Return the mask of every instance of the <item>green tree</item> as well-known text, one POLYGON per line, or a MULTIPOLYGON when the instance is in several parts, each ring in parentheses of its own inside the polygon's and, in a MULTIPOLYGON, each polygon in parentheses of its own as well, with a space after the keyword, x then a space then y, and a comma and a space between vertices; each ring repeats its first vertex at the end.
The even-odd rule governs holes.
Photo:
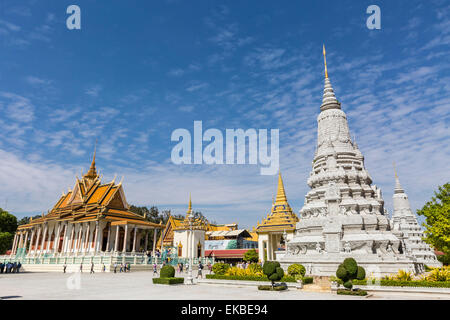
MULTIPOLYGON (((30 221, 30 217, 26 216, 22 218, 18 221, 18 225, 20 226, 21 225, 28 224, 30 221)), ((33 220, 41 217, 41 215, 36 215, 32 217, 33 219, 33 220)))
POLYGON ((353 286, 352 280, 357 279, 362 281, 365 277, 365 271, 363 267, 357 265, 356 259, 350 258, 346 258, 343 263, 338 266, 336 273, 336 277, 342 280, 344 287, 351 290, 353 286))
POLYGON ((280 267, 280 263, 277 261, 266 261, 263 266, 263 272, 271 282, 272 284, 272 288, 273 288, 276 281, 280 281, 283 278, 284 274, 284 270, 280 267))
POLYGON ((4 209, 0 208, 0 232, 7 232, 12 233, 14 234, 16 230, 18 225, 16 217, 8 212, 3 210, 4 209))
POLYGON ((439 191, 434 193, 434 195, 430 201, 426 203, 422 209, 417 210, 417 214, 425 217, 426 219, 423 225, 425 229, 425 242, 426 242, 446 254, 450 254, 450 183, 448 183, 438 187, 439 191))
POLYGON ((258 262, 259 258, 257 251, 254 249, 249 249, 244 255, 243 260, 247 262, 255 263, 258 262))
POLYGON ((0 208, 0 254, 4 254, 7 250, 11 248, 13 243, 14 235, 18 225, 16 217, 8 212, 0 208))

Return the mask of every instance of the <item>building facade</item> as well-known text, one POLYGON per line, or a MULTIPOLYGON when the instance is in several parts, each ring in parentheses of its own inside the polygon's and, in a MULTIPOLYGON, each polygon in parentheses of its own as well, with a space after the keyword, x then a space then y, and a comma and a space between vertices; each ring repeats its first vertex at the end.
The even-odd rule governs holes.
MULTIPOLYGON (((102 183, 95 166, 95 152, 89 171, 76 181, 74 188, 63 194, 52 209, 41 217, 36 219, 30 219, 29 223, 18 227, 14 240, 11 258, 20 259, 22 263, 39 264, 47 262, 61 264, 79 263, 81 259, 70 259, 76 257, 117 256, 145 257, 144 252, 148 246, 149 231, 154 229, 154 245, 156 241, 157 230, 164 229, 164 225, 149 222, 143 217, 130 211, 121 182, 116 184, 114 180, 108 183, 102 183)), ((136 258, 130 261, 136 262, 136 258)))
POLYGON ((258 236, 259 260, 263 262, 267 260, 271 261, 276 259, 276 253, 282 242, 286 243, 286 241, 293 239, 296 223, 298 222, 298 218, 293 211, 288 203, 282 178, 281 171, 278 176, 278 186, 275 200, 272 204, 271 212, 263 219, 261 223, 258 222, 255 229, 258 236))

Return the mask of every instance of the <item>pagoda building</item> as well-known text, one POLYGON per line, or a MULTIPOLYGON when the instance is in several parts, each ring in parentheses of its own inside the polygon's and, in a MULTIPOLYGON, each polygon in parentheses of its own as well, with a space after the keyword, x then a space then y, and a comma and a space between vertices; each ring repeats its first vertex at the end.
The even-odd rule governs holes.
POLYGON ((192 202, 190 196, 188 209, 185 218, 173 229, 174 231, 173 241, 177 244, 178 252, 178 256, 184 258, 199 258, 204 257, 205 247, 205 235, 208 223, 206 220, 199 218, 195 218, 192 209, 192 202))
POLYGON ((402 232, 403 249, 407 255, 413 257, 416 261, 421 263, 430 267, 440 267, 443 265, 437 259, 432 248, 422 240, 424 235, 415 215, 412 211, 407 195, 401 185, 396 172, 395 174, 395 186, 393 198, 393 202, 394 210, 392 216, 392 221, 393 229, 402 232))
POLYGON ((250 232, 245 229, 238 229, 238 223, 218 224, 210 223, 206 218, 202 219, 196 218, 192 210, 192 203, 189 199, 189 206, 185 217, 177 217, 169 215, 166 225, 157 243, 157 249, 160 249, 164 256, 169 256, 174 259, 184 259, 189 258, 189 253, 194 258, 208 258, 210 263, 214 257, 223 260, 242 260, 245 252, 252 248, 257 248, 257 234, 254 232, 250 232), (190 222, 192 223, 192 227, 194 240, 189 240, 190 222), (188 249, 191 244, 194 252, 188 249))
POLYGON ((304 205, 300 211, 300 220, 297 224, 294 237, 288 241, 286 253, 277 259, 284 268, 293 263, 302 263, 310 274, 329 276, 335 274, 338 266, 346 257, 353 257, 367 272, 378 276, 397 273, 399 269, 416 270, 412 259, 403 254, 401 248, 400 233, 391 230, 380 189, 372 184, 372 179, 364 164, 364 158, 355 141, 351 139, 346 115, 336 97, 327 72, 325 47, 323 48, 325 69, 325 76, 323 98, 317 120, 318 124, 317 145, 310 174, 307 183, 311 190, 306 194, 304 205))
POLYGON ((278 184, 275 202, 272 202, 272 206, 271 210, 267 216, 261 223, 258 222, 255 230, 258 236, 258 252, 260 261, 270 260, 275 260, 275 254, 282 240, 285 242, 292 239, 294 235, 296 223, 298 222, 298 218, 293 211, 288 203, 282 178, 281 173, 279 171, 278 180, 278 184))
POLYGON ((97 256, 129 256, 137 255, 147 248, 149 231, 154 230, 154 245, 156 241, 157 230, 164 229, 164 225, 149 222, 146 218, 130 211, 121 182, 116 184, 114 180, 108 183, 102 183, 96 168, 95 153, 89 170, 81 179, 77 178, 73 189, 63 194, 51 210, 40 218, 30 220, 28 224, 20 225, 17 230, 11 253, 18 258, 29 258, 21 260, 22 264, 43 263, 40 259, 30 259, 35 258, 50 259, 48 263, 79 263, 79 259, 60 259, 64 257, 97 256))

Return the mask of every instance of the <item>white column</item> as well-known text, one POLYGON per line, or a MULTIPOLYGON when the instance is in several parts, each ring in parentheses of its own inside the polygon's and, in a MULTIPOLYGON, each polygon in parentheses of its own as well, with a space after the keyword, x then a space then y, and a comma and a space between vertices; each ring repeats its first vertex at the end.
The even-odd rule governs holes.
POLYGON ((40 237, 42 226, 40 225, 36 228, 38 228, 38 232, 35 244, 34 245, 34 253, 35 255, 38 251, 38 248, 40 237))
POLYGON ((44 229, 42 239, 40 253, 42 254, 44 250, 44 246, 46 237, 47 236, 48 226, 46 222, 44 225, 44 229))
POLYGON ((98 247, 99 231, 99 222, 97 219, 96 224, 95 234, 94 243, 94 253, 95 255, 98 251, 98 247))
POLYGON ((106 252, 109 252, 110 247, 110 243, 111 229, 111 225, 109 224, 107 224, 108 230, 107 241, 106 248, 106 252))
POLYGON ((23 233, 24 232, 20 232, 20 234, 17 248, 20 249, 22 247, 23 233))
POLYGON ((71 233, 70 238, 67 244, 67 252, 69 252, 73 253, 74 251, 74 246, 75 228, 75 224, 70 224, 71 226, 71 233))
POLYGON ((49 227, 48 238, 46 250, 47 254, 49 251, 51 240, 51 236, 54 232, 54 227, 50 233, 50 229, 49 227))
POLYGON ((135 225, 134 230, 133 245, 132 252, 134 253, 136 250, 136 244, 137 232, 137 228, 135 225))
POLYGON ((154 228, 153 246, 152 251, 153 256, 155 256, 156 249, 157 233, 158 229, 156 228, 154 228))
POLYGON ((148 246, 148 240, 149 234, 147 230, 146 230, 144 234, 145 234, 144 247, 144 251, 147 252, 148 248, 147 250, 148 246))
POLYGON ((12 254, 15 254, 16 253, 15 248, 16 250, 16 244, 17 240, 18 236, 17 238, 17 233, 15 233, 13 243, 12 250, 11 248, 12 254))
POLYGON ((128 231, 128 224, 126 224, 125 227, 124 241, 123 250, 121 251, 126 252, 127 245, 128 231))
POLYGON ((114 247, 114 251, 117 252, 119 248, 118 249, 119 243, 119 238, 120 230, 120 226, 118 225, 117 224, 116 229, 115 242, 114 247))
POLYGON ((77 252, 78 253, 81 249, 82 245, 81 247, 82 234, 83 230, 83 225, 81 222, 79 225, 78 239, 76 244, 76 248, 75 252, 77 252))
POLYGON ((35 227, 34 229, 33 227, 30 241, 28 253, 31 253, 33 243, 35 234, 35 227))
POLYGON ((87 228, 85 234, 85 241, 83 247, 84 245, 84 251, 85 253, 89 251, 90 247, 90 241, 89 243, 90 237, 90 222, 87 222, 87 228))
POLYGON ((59 241, 61 229, 61 224, 59 221, 58 226, 58 228, 56 233, 54 241, 53 252, 56 253, 58 252, 59 242, 61 241, 59 241))
POLYGON ((23 247, 26 249, 27 247, 29 234, 29 230, 26 231, 25 239, 23 247))

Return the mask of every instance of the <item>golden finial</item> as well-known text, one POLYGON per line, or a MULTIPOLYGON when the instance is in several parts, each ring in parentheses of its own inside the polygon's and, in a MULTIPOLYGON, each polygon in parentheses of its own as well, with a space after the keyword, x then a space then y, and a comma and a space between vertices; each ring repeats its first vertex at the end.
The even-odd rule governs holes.
POLYGON ((328 78, 327 66, 326 59, 326 52, 324 44, 323 45, 323 54, 324 58, 325 74, 325 78, 328 78))
POLYGON ((191 194, 190 192, 189 198, 189 202, 188 209, 187 213, 190 214, 192 213, 192 203, 191 198, 191 194))
POLYGON ((393 161, 393 166, 396 179, 397 177, 398 179, 397 171, 396 173, 395 161, 393 161))

